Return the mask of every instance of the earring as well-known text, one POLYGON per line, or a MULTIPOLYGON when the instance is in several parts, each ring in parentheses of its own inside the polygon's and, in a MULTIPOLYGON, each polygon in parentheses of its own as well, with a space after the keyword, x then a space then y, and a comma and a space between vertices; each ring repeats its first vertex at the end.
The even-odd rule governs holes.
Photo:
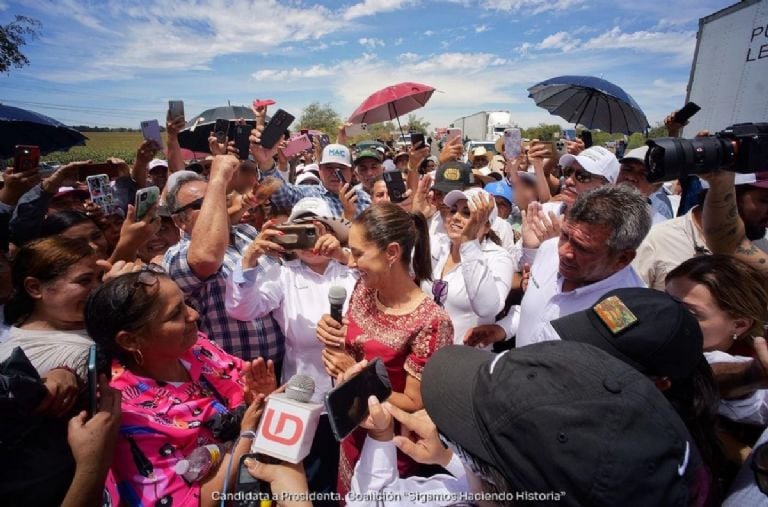
POLYGON ((133 358, 135 363, 139 366, 143 366, 144 359, 141 350, 136 349, 138 350, 133 351, 133 358))
POLYGON ((735 342, 737 340, 739 336, 738 335, 734 333, 732 337, 735 342))

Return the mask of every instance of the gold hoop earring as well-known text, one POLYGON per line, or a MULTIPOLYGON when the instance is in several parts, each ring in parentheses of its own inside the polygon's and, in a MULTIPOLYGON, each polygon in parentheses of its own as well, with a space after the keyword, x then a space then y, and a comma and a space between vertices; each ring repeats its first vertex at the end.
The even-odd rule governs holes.
POLYGON ((139 367, 143 366, 144 360, 141 350, 136 349, 138 350, 136 350, 132 352, 134 361, 139 367))

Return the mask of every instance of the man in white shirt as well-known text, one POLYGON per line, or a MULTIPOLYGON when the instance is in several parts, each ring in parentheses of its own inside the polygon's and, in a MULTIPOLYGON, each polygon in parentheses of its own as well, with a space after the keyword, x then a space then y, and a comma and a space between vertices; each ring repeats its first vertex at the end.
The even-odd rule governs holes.
POLYGON ((647 178, 648 170, 645 164, 645 157, 648 150, 648 146, 642 146, 629 151, 620 161, 620 170, 616 184, 620 184, 625 183, 633 186, 648 199, 652 218, 653 225, 667 220, 673 218, 672 210, 672 206, 665 192, 662 188, 662 182, 649 182, 647 178))
POLYGON ((616 288, 646 286, 630 265, 635 256, 636 250, 652 225, 645 198, 632 187, 623 186, 602 186, 580 195, 569 209, 559 237, 544 241, 539 248, 530 271, 529 282, 521 304, 520 323, 517 332, 516 346, 519 347, 542 341, 560 339, 550 324, 551 320, 591 307, 604 293, 616 288))

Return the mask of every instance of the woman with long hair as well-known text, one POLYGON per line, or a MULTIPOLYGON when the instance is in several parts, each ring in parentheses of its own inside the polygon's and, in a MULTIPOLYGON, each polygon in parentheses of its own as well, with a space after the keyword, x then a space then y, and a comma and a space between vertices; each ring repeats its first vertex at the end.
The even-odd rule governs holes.
MULTIPOLYGON (((423 408, 420 390, 421 373, 427 361, 438 348, 451 344, 453 340, 453 328, 449 315, 420 289, 420 283, 431 278, 432 272, 427 221, 421 213, 409 213, 393 203, 381 203, 369 207, 354 220, 349 234, 350 266, 358 271, 360 279, 352 293, 344 322, 338 323, 325 314, 317 325, 318 338, 326 345, 324 356, 326 369, 333 378, 359 360, 381 358, 387 369, 392 388, 389 402, 410 413, 423 408)), ((342 443, 339 471, 339 493, 343 496, 348 492, 353 469, 365 438, 365 430, 358 429, 342 443)), ((415 463, 400 454, 398 463, 401 473, 408 475, 416 470, 415 463)))

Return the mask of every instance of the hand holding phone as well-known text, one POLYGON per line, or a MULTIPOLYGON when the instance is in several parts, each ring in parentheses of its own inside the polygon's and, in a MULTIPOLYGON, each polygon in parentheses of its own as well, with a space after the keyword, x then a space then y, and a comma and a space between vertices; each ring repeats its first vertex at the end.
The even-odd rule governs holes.
POLYGON ((235 146, 238 152, 239 158, 242 160, 247 160, 249 156, 249 151, 250 143, 249 139, 252 129, 251 125, 234 125, 234 134, 233 138, 235 146))
POLYGON ((305 151, 312 149, 312 144, 307 134, 304 134, 292 139, 288 141, 288 142, 283 150, 283 154, 287 157, 291 157, 305 151))
POLYGON ((458 128, 449 128, 447 132, 447 137, 446 142, 449 142, 457 138, 462 138, 462 130, 458 128))
POLYGON ((399 203, 405 200, 406 187, 401 171, 388 171, 383 173, 383 177, 391 203, 399 203))
POLYGON ((14 166, 13 173, 19 173, 29 171, 38 168, 40 156, 40 150, 38 146, 30 145, 15 145, 14 162, 14 166))
POLYGON ((674 122, 681 125, 685 125, 691 117, 697 113, 701 108, 700 106, 693 102, 688 102, 684 107, 675 113, 674 118, 674 122))
POLYGON ((141 189, 136 193, 135 202, 135 212, 137 221, 143 219, 151 207, 156 204, 159 199, 160 191, 157 186, 153 186, 141 189))
POLYGON ((157 145, 158 148, 162 148, 163 144, 159 124, 157 120, 150 120, 146 121, 141 121, 141 128, 142 134, 144 139, 154 141, 157 145))
POLYGON ((504 150, 507 160, 515 160, 520 155, 522 148, 521 132, 519 128, 505 129, 504 136, 504 150))
POLYGON ((169 120, 172 122, 180 117, 183 118, 185 117, 184 109, 184 105, 183 101, 177 100, 169 100, 169 120))
POLYGON ((274 242, 283 246, 288 250, 303 250, 313 248, 318 239, 317 230, 313 224, 297 224, 293 225, 280 225, 275 228, 284 234, 271 238, 274 242))
POLYGON ((411 146, 416 149, 425 147, 425 137, 423 133, 411 133, 411 146))
POLYGON ((274 147, 282 138, 284 133, 288 129, 295 118, 294 116, 281 109, 279 109, 272 117, 261 133, 260 143, 263 148, 270 149, 274 147))

